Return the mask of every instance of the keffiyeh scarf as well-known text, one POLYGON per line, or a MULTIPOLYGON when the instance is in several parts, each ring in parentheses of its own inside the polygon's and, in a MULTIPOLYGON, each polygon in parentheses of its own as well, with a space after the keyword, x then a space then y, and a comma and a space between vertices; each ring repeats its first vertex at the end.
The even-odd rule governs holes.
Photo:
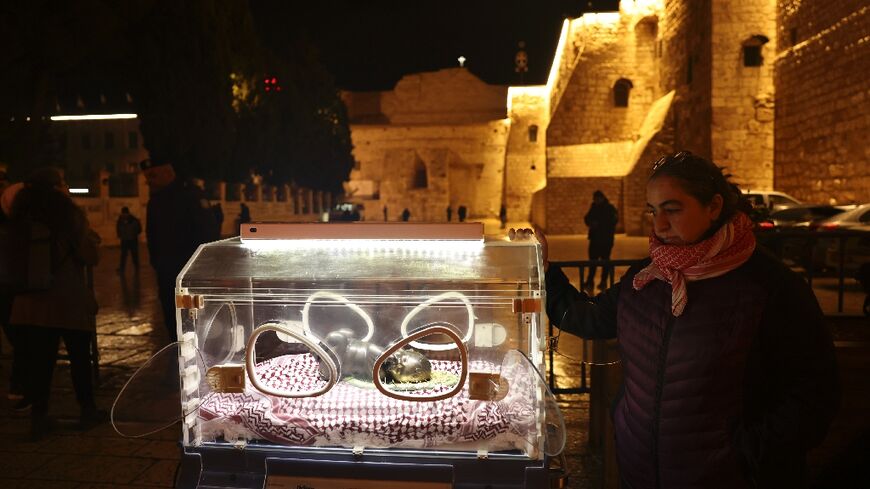
POLYGON ((687 282, 720 276, 738 267, 747 261, 754 251, 756 243, 752 223, 746 214, 739 211, 732 220, 725 224, 710 237, 700 242, 690 245, 669 245, 659 240, 654 233, 650 236, 650 254, 652 263, 636 274, 633 280, 633 288, 638 291, 655 279, 663 280, 672 286, 672 304, 671 309, 674 316, 681 316, 687 304, 687 282))

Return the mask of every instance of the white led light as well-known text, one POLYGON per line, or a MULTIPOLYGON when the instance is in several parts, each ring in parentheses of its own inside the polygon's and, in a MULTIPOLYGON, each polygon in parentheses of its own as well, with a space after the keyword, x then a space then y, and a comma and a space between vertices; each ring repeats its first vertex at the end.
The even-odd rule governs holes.
POLYGON ((483 240, 385 240, 363 239, 331 240, 296 240, 276 239, 274 240, 254 240, 242 241, 243 246, 253 251, 273 251, 311 249, 326 249, 334 251, 369 251, 386 252, 393 251, 418 253, 423 252, 444 252, 448 253, 467 252, 471 253, 483 251, 484 245, 483 240))
POLYGON ((89 193, 89 189, 87 188, 70 188, 69 191, 72 194, 87 194, 89 193))
POLYGON ((122 113, 118 114, 99 114, 77 115, 66 115, 52 116, 51 121, 65 121, 88 120, 101 120, 124 119, 134 119, 138 117, 137 114, 131 113, 122 113))

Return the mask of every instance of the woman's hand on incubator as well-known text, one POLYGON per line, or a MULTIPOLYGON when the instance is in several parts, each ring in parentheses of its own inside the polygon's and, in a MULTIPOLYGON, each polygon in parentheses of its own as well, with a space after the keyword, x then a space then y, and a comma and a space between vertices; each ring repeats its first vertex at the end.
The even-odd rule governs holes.
POLYGON ((511 241, 519 241, 529 239, 532 235, 536 236, 542 248, 542 258, 545 272, 549 269, 548 254, 548 245, 546 237, 540 227, 534 225, 534 229, 524 228, 515 229, 511 228, 508 233, 508 236, 511 241))

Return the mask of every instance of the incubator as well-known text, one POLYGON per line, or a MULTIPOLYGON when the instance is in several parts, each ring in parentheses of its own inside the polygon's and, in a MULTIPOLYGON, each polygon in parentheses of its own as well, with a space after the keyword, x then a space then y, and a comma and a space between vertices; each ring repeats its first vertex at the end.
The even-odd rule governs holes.
POLYGON ((244 225, 240 236, 200 246, 177 279, 176 298, 179 342, 152 358, 124 388, 113 410, 114 425, 127 434, 146 434, 180 419, 183 454, 177 487, 358 488, 540 488, 549 486, 548 462, 564 447, 564 424, 558 407, 541 375, 544 349, 543 274, 540 245, 535 239, 484 238, 482 224, 329 223, 317 224, 254 223, 244 225), (165 398, 143 387, 164 386, 165 398))

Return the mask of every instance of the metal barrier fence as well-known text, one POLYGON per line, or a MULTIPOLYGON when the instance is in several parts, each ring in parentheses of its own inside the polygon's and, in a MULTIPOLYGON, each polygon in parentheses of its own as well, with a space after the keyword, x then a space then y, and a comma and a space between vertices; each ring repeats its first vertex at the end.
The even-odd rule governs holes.
POLYGON ((865 289, 870 286, 867 282, 870 278, 866 276, 870 271, 870 232, 851 230, 826 230, 822 231, 804 230, 757 231, 756 236, 759 243, 770 250, 795 271, 805 277, 812 288, 814 278, 837 276, 837 313, 844 313, 844 296, 847 277, 856 278, 864 284, 865 289))

